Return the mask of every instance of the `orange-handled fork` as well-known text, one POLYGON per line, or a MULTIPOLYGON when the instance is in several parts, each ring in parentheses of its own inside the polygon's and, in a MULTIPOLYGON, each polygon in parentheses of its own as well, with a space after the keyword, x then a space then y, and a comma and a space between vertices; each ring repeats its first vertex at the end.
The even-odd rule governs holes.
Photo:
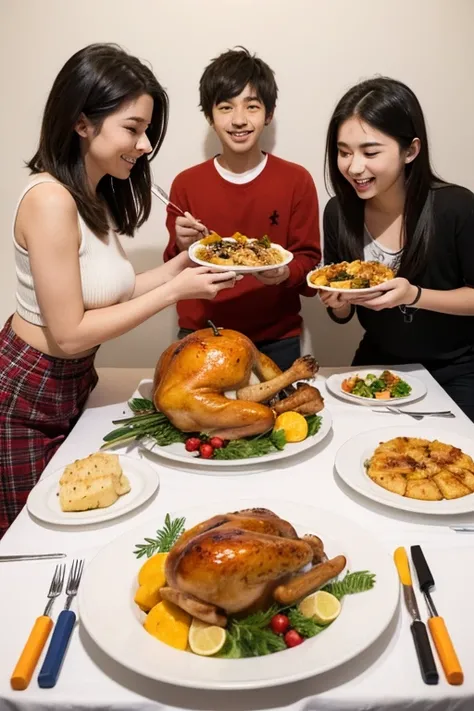
POLYGON ((28 687, 39 658, 53 626, 53 621, 49 615, 55 598, 61 594, 63 586, 65 574, 65 564, 60 564, 56 566, 47 597, 48 599, 43 615, 37 618, 14 670, 10 680, 12 688, 16 690, 23 690, 28 687))

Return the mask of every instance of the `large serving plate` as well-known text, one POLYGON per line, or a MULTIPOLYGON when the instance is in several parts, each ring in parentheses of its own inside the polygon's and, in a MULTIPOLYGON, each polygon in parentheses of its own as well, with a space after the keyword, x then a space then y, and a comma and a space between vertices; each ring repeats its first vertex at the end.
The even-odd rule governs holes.
POLYGON ((204 689, 252 689, 290 683, 326 672, 362 654, 388 627, 396 610, 399 596, 399 585, 392 559, 374 538, 351 521, 332 512, 264 497, 249 500, 223 500, 169 513, 172 517, 185 516, 186 529, 216 514, 248 508, 266 507, 293 524, 299 534, 314 533, 322 537, 328 556, 343 554, 347 557, 347 571, 368 570, 376 574, 376 584, 372 590, 343 598, 341 615, 327 630, 297 647, 266 656, 238 660, 202 657, 174 649, 160 642, 143 629, 140 610, 133 602, 138 572, 143 562, 133 555, 134 546, 162 526, 166 512, 162 510, 154 519, 126 533, 103 548, 87 566, 79 591, 79 611, 81 623, 98 646, 116 662, 146 677, 180 686, 204 689))

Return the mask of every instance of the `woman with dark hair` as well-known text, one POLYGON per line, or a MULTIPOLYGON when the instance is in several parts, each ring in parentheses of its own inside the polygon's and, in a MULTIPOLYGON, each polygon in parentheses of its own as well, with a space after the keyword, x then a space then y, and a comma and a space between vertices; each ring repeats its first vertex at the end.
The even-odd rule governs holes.
POLYGON ((220 290, 235 284, 235 273, 216 273, 204 268, 192 268, 186 252, 155 269, 136 275, 120 244, 118 234, 132 235, 149 217, 151 205, 151 182, 149 162, 157 153, 166 133, 169 98, 149 68, 113 44, 90 45, 72 56, 57 75, 46 104, 38 150, 28 165, 33 176, 21 195, 14 217, 13 238, 17 278, 16 311, 0 333, 0 538, 17 514, 50 458, 73 427, 97 381, 93 358, 99 345, 134 328, 159 311, 183 298, 213 298, 220 290))
POLYGON ((421 362, 470 418, 474 420, 474 223, 474 195, 468 189, 444 182, 435 175, 431 167, 424 116, 417 98, 407 86, 397 80, 381 77, 365 81, 351 88, 338 103, 329 124, 326 148, 326 172, 335 194, 326 207, 324 215, 324 264, 360 259, 384 263, 396 271, 396 278, 380 286, 378 292, 365 295, 319 292, 332 319, 339 323, 347 323, 356 311, 365 333, 353 360, 353 365, 392 365, 421 362))

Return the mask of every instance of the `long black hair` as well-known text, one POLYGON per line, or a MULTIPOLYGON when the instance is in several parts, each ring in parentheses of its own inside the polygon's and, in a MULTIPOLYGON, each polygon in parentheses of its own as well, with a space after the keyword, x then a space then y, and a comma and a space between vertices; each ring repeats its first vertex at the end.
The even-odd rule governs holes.
POLYGON ((364 201, 358 197, 354 189, 339 170, 337 162, 338 154, 337 146, 339 129, 342 123, 353 116, 357 116, 371 126, 396 140, 401 151, 408 149, 416 137, 420 140, 420 151, 414 160, 405 165, 405 179, 406 195, 403 218, 404 249, 398 274, 411 279, 419 275, 424 265, 430 237, 433 230, 433 189, 446 184, 435 175, 431 167, 427 134, 425 121, 419 101, 411 89, 401 82, 387 77, 377 77, 358 84, 350 89, 338 103, 331 118, 327 134, 325 163, 326 185, 330 183, 337 198, 339 209, 339 238, 340 252, 348 259, 360 259, 363 251, 364 217, 364 201))
POLYGON ((107 213, 109 209, 119 233, 131 235, 149 217, 151 206, 151 176, 149 162, 155 157, 165 137, 168 119, 168 96, 151 70, 138 59, 113 44, 92 44, 75 53, 61 69, 53 84, 45 107, 38 150, 27 164, 32 173, 48 172, 69 189, 75 200, 80 214, 91 229, 100 237, 109 231, 107 213), (80 146, 80 137, 74 129, 82 114, 91 122, 98 134, 105 118, 119 109, 121 105, 145 94, 150 95, 154 102, 151 122, 146 132, 153 149, 149 156, 142 155, 133 167, 128 180, 117 180, 106 174, 100 181, 94 195, 89 188, 80 146))

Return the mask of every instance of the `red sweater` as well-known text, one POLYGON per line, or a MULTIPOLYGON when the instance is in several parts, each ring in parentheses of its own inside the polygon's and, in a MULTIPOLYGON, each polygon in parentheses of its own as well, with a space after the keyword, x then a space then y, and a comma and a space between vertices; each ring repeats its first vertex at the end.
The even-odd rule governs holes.
MULTIPOLYGON (((185 300, 177 304, 180 327, 195 330, 206 327, 208 318, 217 326, 239 330, 254 341, 275 340, 300 335, 302 326, 300 295, 313 296, 316 292, 306 286, 306 274, 320 263, 321 257, 317 192, 311 175, 302 167, 269 154, 266 167, 255 179, 245 184, 234 184, 222 178, 216 170, 212 159, 186 170, 178 175, 172 184, 170 197, 171 201, 200 220, 207 227, 223 236, 230 236, 237 231, 249 237, 268 236, 272 242, 280 244, 295 255, 289 266, 290 277, 279 286, 265 286, 251 275, 247 275, 232 289, 222 290, 214 300, 185 300)), ((170 236, 164 255, 165 262, 178 254, 175 238, 175 215, 168 213, 167 226, 170 236)))

